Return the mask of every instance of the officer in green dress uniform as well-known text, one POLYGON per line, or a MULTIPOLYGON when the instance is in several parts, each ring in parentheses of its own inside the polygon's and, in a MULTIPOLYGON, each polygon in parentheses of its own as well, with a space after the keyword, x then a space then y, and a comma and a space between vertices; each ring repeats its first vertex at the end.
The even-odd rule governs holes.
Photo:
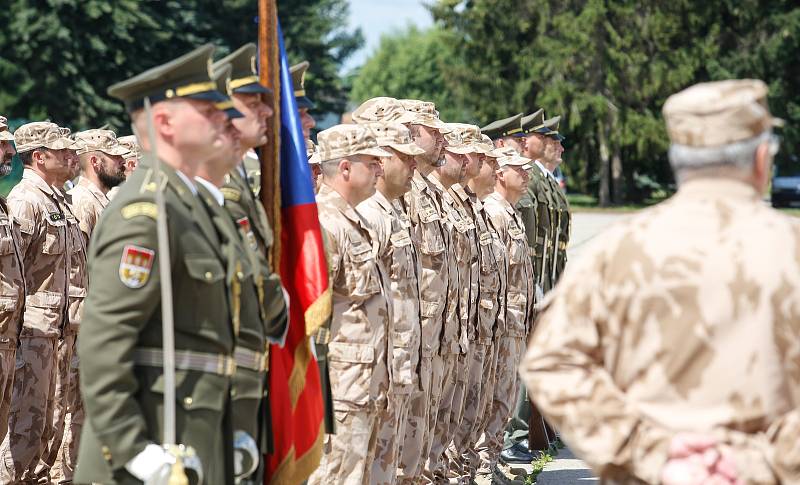
MULTIPOLYGON (((556 257, 553 261, 554 265, 553 274, 553 286, 557 282, 566 265, 567 257, 566 251, 571 233, 571 212, 565 191, 560 188, 554 176, 549 179, 553 190, 557 213, 556 221, 558 237, 556 253, 556 257)), ((545 166, 553 175, 562 162, 562 154, 564 150, 562 143, 566 139, 559 132, 560 115, 545 121, 550 131, 546 134, 548 146, 545 152, 545 166)))
POLYGON ((223 253, 220 237, 198 195, 193 179, 198 167, 212 159, 220 143, 226 115, 214 105, 229 98, 218 92, 209 72, 213 47, 209 44, 109 88, 108 95, 124 101, 143 149, 149 153, 103 213, 90 245, 89 270, 92 283, 86 301, 78 348, 86 421, 81 440, 75 482, 113 484, 164 483, 175 458, 162 447, 165 426, 162 321, 161 264, 168 264, 172 286, 171 303, 174 313, 174 351, 176 398, 175 426, 176 442, 195 450, 189 477, 193 484, 199 471, 205 483, 233 484, 233 431, 231 423, 231 381, 235 369, 234 352, 236 339, 226 282, 227 255, 223 253), (157 245, 156 218, 165 217, 169 249, 157 245), (156 191, 163 192, 164 207, 155 205, 156 191), (152 102, 151 116, 142 108, 146 97, 152 102), (154 155, 162 161, 160 173, 153 170, 154 155))
MULTIPOLYGON (((268 362, 268 343, 282 344, 287 328, 287 307, 279 276, 272 271, 269 261, 269 252, 273 243, 273 233, 263 206, 252 188, 245 165, 250 158, 242 153, 266 143, 267 118, 273 114, 266 102, 272 91, 260 84, 255 68, 256 45, 250 42, 214 64, 215 72, 230 65, 230 79, 228 83, 232 106, 244 116, 231 120, 238 133, 240 147, 237 157, 240 162, 233 165, 225 176, 221 191, 224 197, 224 210, 228 212, 254 259, 254 266, 257 271, 255 279, 265 342, 261 347, 261 352, 265 354, 265 362, 268 362)), ((271 451, 272 440, 267 387, 263 386, 264 398, 261 405, 259 433, 253 436, 258 438, 260 450, 271 451)), ((260 179, 260 169, 256 177, 260 179)))

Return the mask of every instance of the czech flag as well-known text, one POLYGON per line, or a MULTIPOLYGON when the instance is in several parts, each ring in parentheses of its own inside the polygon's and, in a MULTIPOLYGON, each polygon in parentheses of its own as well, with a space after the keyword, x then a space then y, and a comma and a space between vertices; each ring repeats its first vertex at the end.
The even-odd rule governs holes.
POLYGON ((296 485, 302 483, 319 466, 325 432, 323 399, 318 365, 310 348, 309 336, 329 318, 331 311, 331 292, 328 286, 327 266, 309 165, 280 26, 276 22, 279 57, 278 70, 279 84, 274 91, 280 117, 280 186, 275 188, 262 187, 262 196, 271 196, 270 190, 280 190, 280 222, 275 229, 280 231, 279 265, 282 282, 289 295, 289 326, 285 345, 281 347, 273 345, 270 352, 269 387, 274 448, 273 454, 268 455, 264 483, 268 485, 296 485))

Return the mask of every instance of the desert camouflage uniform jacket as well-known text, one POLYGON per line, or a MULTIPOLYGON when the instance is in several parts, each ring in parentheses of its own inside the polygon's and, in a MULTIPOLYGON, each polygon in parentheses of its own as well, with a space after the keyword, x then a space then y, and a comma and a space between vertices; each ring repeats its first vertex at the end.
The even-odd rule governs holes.
POLYGON ((600 237, 565 273, 557 289, 546 300, 520 371, 536 403, 577 455, 583 457, 600 477, 612 483, 658 483, 672 435, 680 431, 709 432, 731 447, 744 483, 800 483, 800 450, 797 439, 800 427, 800 223, 766 207, 756 190, 740 182, 702 179, 686 183, 671 200, 626 220, 600 237))
POLYGON ((24 308, 25 298, 25 289, 24 270, 19 245, 20 236, 19 229, 9 214, 5 199, 0 196, 0 349, 16 349, 20 320, 24 308))
POLYGON ((86 236, 86 242, 90 240, 94 228, 99 220, 101 213, 108 204, 110 200, 96 185, 84 177, 80 177, 77 184, 68 192, 72 199, 72 210, 79 223, 80 228, 86 236))

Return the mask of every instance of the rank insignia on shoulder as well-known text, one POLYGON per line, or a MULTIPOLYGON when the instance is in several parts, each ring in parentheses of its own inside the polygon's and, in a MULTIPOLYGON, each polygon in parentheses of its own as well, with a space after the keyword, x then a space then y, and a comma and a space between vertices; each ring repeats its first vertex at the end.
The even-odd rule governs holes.
POLYGON ((123 250, 119 268, 119 275, 120 279, 124 285, 130 288, 135 289, 143 287, 149 279, 155 256, 155 251, 140 246, 130 245, 126 245, 123 250))
POLYGON ((228 187, 224 187, 220 189, 222 193, 225 200, 230 200, 234 202, 238 202, 241 198, 241 191, 228 187))
POLYGON ((52 212, 54 213, 49 213, 49 219, 54 222, 62 220, 65 218, 64 214, 63 214, 59 212, 52 212))
POLYGON ((156 219, 158 212, 156 204, 151 202, 138 202, 127 205, 121 209, 121 214, 124 219, 130 219, 137 216, 144 216, 156 219))

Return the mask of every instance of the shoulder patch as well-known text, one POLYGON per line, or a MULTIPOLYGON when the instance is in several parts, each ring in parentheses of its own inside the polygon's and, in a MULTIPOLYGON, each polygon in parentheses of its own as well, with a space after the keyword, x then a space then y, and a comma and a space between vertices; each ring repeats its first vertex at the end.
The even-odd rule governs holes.
POLYGON ((127 205, 121 209, 121 214, 124 219, 130 219, 139 216, 144 216, 156 219, 158 212, 156 204, 151 202, 138 202, 127 205))
POLYGON ((137 289, 143 287, 149 279, 155 256, 155 251, 144 247, 132 245, 126 245, 123 250, 118 273, 121 281, 126 286, 133 289, 137 289))
POLYGON ((238 202, 241 198, 241 191, 233 188, 228 187, 224 187, 220 189, 223 195, 225 200, 230 200, 234 202, 238 202))

